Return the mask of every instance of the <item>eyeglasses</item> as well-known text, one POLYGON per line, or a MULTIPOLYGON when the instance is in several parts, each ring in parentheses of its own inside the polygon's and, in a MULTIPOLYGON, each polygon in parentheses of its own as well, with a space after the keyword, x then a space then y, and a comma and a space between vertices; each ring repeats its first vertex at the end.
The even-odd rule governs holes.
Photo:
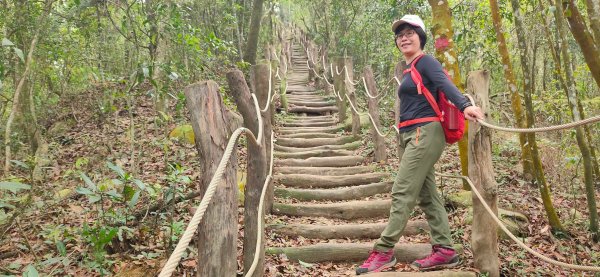
POLYGON ((395 38, 398 39, 402 39, 402 37, 404 37, 408 38, 413 36, 416 32, 413 30, 409 30, 403 33, 399 33, 395 35, 395 38))

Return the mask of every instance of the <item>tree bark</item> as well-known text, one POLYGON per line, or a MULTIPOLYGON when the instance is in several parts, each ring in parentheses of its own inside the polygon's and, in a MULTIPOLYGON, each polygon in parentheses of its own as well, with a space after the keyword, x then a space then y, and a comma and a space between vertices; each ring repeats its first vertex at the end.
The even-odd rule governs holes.
POLYGON ((274 150, 284 152, 290 153, 294 153, 312 151, 336 150, 356 150, 362 145, 362 141, 356 141, 340 145, 327 145, 312 147, 305 148, 291 147, 275 145, 274 150))
POLYGON ((247 43, 245 50, 244 57, 244 61, 245 61, 253 65, 256 64, 256 59, 261 22, 263 11, 263 0, 253 0, 253 8, 251 18, 250 26, 247 43))
MULTIPOLYGON (((600 235, 598 232, 598 212, 595 197, 595 192, 593 180, 593 172, 590 149, 586 139, 583 127, 579 126, 576 129, 576 139, 581 152, 584 166, 584 180, 586 191, 586 195, 589 213, 589 227, 593 240, 597 242, 600 240, 600 235)), ((564 20, 562 7, 558 4, 555 12, 557 27, 562 41, 560 46, 562 53, 564 71, 566 77, 567 95, 570 109, 572 113, 572 120, 577 121, 583 120, 579 112, 577 102, 577 93, 572 70, 572 61, 569 52, 567 42, 566 29, 563 24, 564 20)), ((568 23, 572 24, 570 19, 568 23)))
MULTIPOLYGON (((396 93, 394 95, 395 100, 394 105, 395 126, 398 126, 400 121, 400 99, 398 94, 400 85, 398 84, 395 88, 396 93)), ((401 81, 403 76, 403 71, 407 68, 406 61, 401 61, 396 64, 394 71, 394 75, 397 79, 401 81)), ((403 157, 403 148, 397 146, 396 153, 399 160, 403 157)), ((400 141, 400 136, 399 132, 396 136, 397 142, 398 144, 400 141)))
POLYGON ((366 200, 362 201, 356 201, 327 204, 314 204, 310 203, 292 204, 285 204, 277 203, 273 205, 273 214, 293 216, 309 216, 342 219, 346 220, 372 218, 383 218, 388 216, 391 208, 391 200, 366 200))
POLYGON ((593 34, 595 43, 597 48, 600 47, 600 1, 598 0, 586 0, 586 4, 588 16, 590 24, 593 34))
POLYGON ((296 147, 303 148, 308 147, 312 147, 330 145, 340 145, 356 141, 358 138, 351 136, 343 136, 332 139, 330 138, 324 138, 302 139, 289 139, 279 138, 276 143, 281 146, 296 147))
MULTIPOLYGON (((344 59, 344 64, 343 75, 346 91, 349 97, 342 100, 344 101, 348 100, 351 106, 357 107, 356 98, 355 88, 352 82, 354 77, 353 68, 353 62, 352 58, 348 57, 344 59)), ((352 119, 352 136, 358 137, 360 133, 361 129, 360 116, 354 109, 351 109, 352 119)))
MULTIPOLYGON (((265 136, 271 137, 265 133, 262 137, 257 139, 260 146, 250 142, 248 142, 247 180, 244 191, 244 226, 243 257, 244 273, 247 273, 251 266, 255 255, 257 234, 260 232, 264 242, 264 232, 260 231, 257 224, 260 219, 260 215, 258 209, 262 190, 266 179, 267 169, 267 160, 265 148, 265 136)), ((260 126, 258 120, 257 111, 242 72, 236 69, 227 73, 227 79, 231 93, 236 102, 238 110, 242 115, 244 119, 244 126, 258 136, 260 126)), ((264 269, 264 243, 260 246, 258 265, 254 272, 253 276, 262 276, 264 269)))
MULTIPOLYGON (((497 184, 494 178, 493 166, 492 162, 490 129, 483 128, 477 123, 471 123, 469 127, 469 176, 477 189, 481 194, 496 216, 498 215, 497 198, 497 184)), ((471 244, 473 249, 474 265, 480 272, 489 274, 486 276, 499 277, 498 240, 497 225, 485 209, 479 199, 472 193, 473 203, 473 220, 471 244)), ((486 71, 476 71, 469 74, 468 81, 468 91, 474 94, 476 105, 480 107, 485 114, 488 110, 489 104, 488 100, 489 92, 489 73, 486 71)))
MULTIPOLYGON (((584 20, 577 7, 576 3, 572 0, 562 0, 562 5, 561 9, 564 9, 563 13, 568 21, 568 27, 570 28, 571 32, 581 49, 585 60, 598 87, 600 87, 600 45, 596 44, 587 27, 584 20)), ((565 35, 562 39, 566 39, 565 35)))
MULTIPOLYGON (((369 113, 373 120, 371 128, 371 133, 374 144, 374 162, 387 162, 387 149, 385 143, 385 137, 380 136, 375 128, 381 129, 379 110, 378 103, 379 101, 376 97, 375 99, 368 96, 368 107, 369 113)), ((371 95, 378 95, 378 93, 372 70, 370 66, 366 66, 364 70, 364 76, 367 88, 371 93, 371 95)))
MULTIPOLYGON (((502 25, 497 0, 489 0, 494 27, 496 34, 500 54, 504 70, 504 73, 511 97, 512 107, 513 112, 516 118, 516 123, 519 128, 526 128, 525 115, 523 111, 523 107, 515 79, 507 45, 502 29, 502 25)), ((533 167, 530 149, 527 147, 528 143, 527 138, 525 134, 519 134, 521 149, 521 160, 523 168, 524 177, 530 181, 533 176, 533 167)))
MULTIPOLYGON (((455 49, 453 40, 454 34, 452 22, 452 16, 448 1, 444 0, 428 0, 432 10, 433 20, 431 30, 435 39, 434 43, 436 58, 440 61, 442 65, 448 72, 451 77, 454 84, 461 92, 465 91, 460 72, 457 53, 455 49)), ((468 153, 467 149, 468 127, 468 121, 465 120, 466 125, 465 132, 462 139, 458 142, 461 167, 462 176, 468 176, 468 153)), ((463 189, 470 190, 469 185, 463 180, 463 189)))
POLYGON ((293 158, 297 159, 315 157, 325 157, 346 156, 350 156, 354 154, 354 152, 343 150, 311 150, 313 151, 293 152, 289 153, 285 152, 275 152, 275 157, 284 159, 289 158, 293 158))
MULTIPOLYGON (((234 276, 238 267, 235 259, 230 258, 236 256, 237 227, 237 191, 236 176, 237 158, 234 150, 223 176, 223 180, 215 192, 213 199, 207 209, 196 238, 198 253, 198 276, 234 276)), ((195 136, 195 144, 201 160, 200 165, 200 172, 199 189, 203 196, 222 158, 231 132, 230 119, 219 92, 218 86, 213 80, 189 85, 185 90, 186 99, 191 121, 195 136)))

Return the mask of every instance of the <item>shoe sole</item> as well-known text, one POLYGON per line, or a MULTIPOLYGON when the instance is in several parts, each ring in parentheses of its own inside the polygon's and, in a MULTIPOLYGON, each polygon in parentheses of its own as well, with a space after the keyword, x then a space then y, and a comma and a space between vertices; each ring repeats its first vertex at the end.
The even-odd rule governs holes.
POLYGON ((394 266, 397 262, 396 258, 394 256, 394 259, 390 262, 386 264, 385 264, 378 268, 374 270, 359 274, 355 274, 358 275, 366 275, 368 274, 381 272, 383 270, 388 269, 394 266))
POLYGON ((421 268, 412 264, 410 266, 412 269, 422 271, 433 271, 443 269, 448 269, 453 268, 460 264, 460 260, 457 260, 456 262, 445 264, 434 266, 423 268, 421 268))

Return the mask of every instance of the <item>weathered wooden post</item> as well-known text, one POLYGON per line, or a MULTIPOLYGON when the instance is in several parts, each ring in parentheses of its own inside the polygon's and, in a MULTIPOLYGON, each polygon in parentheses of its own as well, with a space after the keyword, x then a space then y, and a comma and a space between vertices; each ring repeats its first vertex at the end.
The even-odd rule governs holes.
MULTIPOLYGON (((345 66, 342 71, 342 77, 344 77, 346 87, 346 91, 348 95, 348 99, 343 99, 343 101, 348 100, 353 107, 357 108, 356 99, 355 88, 353 84, 353 80, 354 76, 353 71, 353 61, 351 57, 344 57, 344 64, 345 66)), ((352 117, 352 136, 358 136, 361 130, 360 121, 360 115, 353 109, 351 109, 352 117)))
MULTIPOLYGON (((471 122, 469 125, 469 133, 468 137, 469 147, 469 176, 476 188, 481 194, 487 203, 492 209, 496 215, 498 214, 497 201, 497 184, 494 178, 494 174, 492 163, 490 129, 486 128, 481 128, 480 124, 471 122)), ((499 276, 498 242, 497 225, 474 193, 472 193, 473 209, 473 221, 471 242, 473 251, 474 265, 480 272, 489 274, 487 276, 495 277, 499 276)), ((489 72, 485 70, 470 72, 467 82, 467 91, 473 94, 475 103, 486 113, 489 106, 489 72)))
MULTIPOLYGON (((267 161, 264 141, 266 136, 270 136, 270 134, 263 134, 263 137, 258 141, 262 146, 255 145, 248 140, 247 180, 244 192, 244 226, 243 257, 244 273, 247 273, 251 266, 255 254, 257 233, 259 232, 257 224, 260 217, 258 214, 258 208, 263 185, 265 181, 267 172, 267 161)), ((244 126, 254 133, 258 140, 259 128, 259 123, 255 105, 248 87, 241 71, 236 69, 227 73, 227 79, 231 93, 244 120, 244 126)), ((262 276, 264 263, 264 244, 257 246, 260 247, 258 264, 253 276, 262 276)), ((261 233, 264 243, 264 232, 261 233)))
MULTIPOLYGON (((383 162, 387 161, 387 155, 385 143, 385 138, 379 135, 375 127, 381 129, 379 109, 378 105, 379 99, 377 98, 372 98, 367 95, 368 101, 368 109, 369 113, 373 119, 373 124, 371 128, 371 132, 373 140, 375 146, 374 153, 374 162, 383 162)), ((364 70, 364 76, 367 88, 371 95, 378 95, 378 93, 371 66, 366 66, 364 70)))
MULTIPOLYGON (((394 104, 395 126, 398 126, 400 119, 400 100, 398 94, 399 86, 395 80, 394 79, 395 87, 394 85, 395 90, 394 97, 395 101, 394 104)), ((407 66, 405 61, 401 61, 396 64, 394 71, 394 75, 398 80, 402 80, 403 74, 403 72, 406 67, 407 66)), ((397 148, 397 156, 400 160, 403 155, 404 148, 398 147, 397 148)), ((399 144, 400 138, 400 134, 397 134, 397 140, 399 144)))
MULTIPOLYGON (((218 187, 198 229, 198 234, 196 238, 198 253, 198 276, 235 276, 237 269, 236 255, 237 227, 237 194, 238 190, 236 180, 237 155, 234 150, 223 176, 223 181, 218 187)), ((214 81, 206 81, 191 85, 185 88, 186 104, 191 116, 190 117, 195 137, 195 144, 201 160, 200 165, 200 171, 199 190, 204 194, 222 158, 230 136, 234 128, 231 112, 225 109, 218 86, 214 81)))
POLYGON ((344 57, 335 57, 334 59, 335 63, 332 69, 332 74, 334 77, 334 89, 336 94, 337 92, 336 101, 338 109, 338 117, 340 123, 344 124, 347 118, 346 97, 346 88, 344 71, 344 67, 345 61, 344 57))
MULTIPOLYGON (((270 160, 271 152, 271 146, 270 135, 272 131, 272 114, 274 109, 269 97, 269 64, 259 64, 251 67, 250 74, 251 84, 257 97, 261 109, 268 105, 269 108, 266 112, 262 113, 264 131, 265 135, 268 139, 265 140, 265 149, 267 160, 270 160)), ((270 212, 272 204, 273 192, 272 182, 270 182, 265 201, 265 211, 270 212)))

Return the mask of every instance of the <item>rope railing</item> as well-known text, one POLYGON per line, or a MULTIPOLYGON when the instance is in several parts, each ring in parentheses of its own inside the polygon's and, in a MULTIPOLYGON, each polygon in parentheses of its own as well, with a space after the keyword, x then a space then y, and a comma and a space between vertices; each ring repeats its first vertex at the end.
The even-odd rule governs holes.
POLYGON ((496 214, 489 206, 485 200, 472 182, 469 177, 465 176, 452 175, 440 174, 436 173, 436 175, 441 177, 458 178, 462 179, 467 181, 471 188, 473 193, 475 194, 484 207, 488 213, 498 225, 502 230, 505 233, 517 244, 531 254, 540 259, 551 264, 571 269, 586 271, 593 271, 600 272, 600 267, 594 266, 585 266, 561 262, 545 256, 542 254, 534 250, 525 244, 514 235, 510 231, 496 215, 496 214))
MULTIPOLYGON (((384 135, 379 129, 373 118, 369 112, 362 113, 358 111, 352 102, 347 94, 345 94, 345 96, 353 111, 359 115, 367 115, 370 119, 371 124, 375 129, 378 135, 382 137, 386 137, 390 134, 392 130, 396 130, 396 133, 399 133, 399 129, 394 125, 393 124, 393 129, 388 130, 384 135)), ((334 93, 336 93, 335 91, 334 89, 334 93)), ((341 97, 339 97, 340 99, 341 101, 341 97)))
MULTIPOLYGON (((253 93, 251 94, 257 115, 259 127, 257 138, 248 128, 240 127, 233 132, 228 142, 227 146, 216 170, 199 205, 182 236, 160 273, 158 277, 170 277, 179 263, 184 252, 189 244, 199 225, 210 203, 218 185, 221 181, 226 167, 238 140, 243 133, 249 138, 250 142, 260 147, 262 146, 264 127, 261 113, 267 112, 276 94, 271 97, 271 87, 272 71, 269 65, 269 92, 265 109, 261 111, 256 95, 253 93)), ((267 185, 264 185, 261 195, 261 201, 259 204, 259 217, 261 216, 260 212, 264 209, 263 204, 265 189, 267 185)), ((272 178, 272 164, 273 156, 271 157, 271 167, 265 184, 272 178)), ((263 223, 260 221, 265 219, 262 216, 258 223, 259 228, 262 228, 263 223)), ((259 245, 260 240, 256 243, 257 249, 260 249, 259 245)), ((270 139, 273 141, 273 132, 270 139)), ((273 154, 273 148, 270 152, 273 154)), ((253 262, 253 267, 256 267, 253 262)), ((259 232, 259 238, 261 237, 259 232)))

